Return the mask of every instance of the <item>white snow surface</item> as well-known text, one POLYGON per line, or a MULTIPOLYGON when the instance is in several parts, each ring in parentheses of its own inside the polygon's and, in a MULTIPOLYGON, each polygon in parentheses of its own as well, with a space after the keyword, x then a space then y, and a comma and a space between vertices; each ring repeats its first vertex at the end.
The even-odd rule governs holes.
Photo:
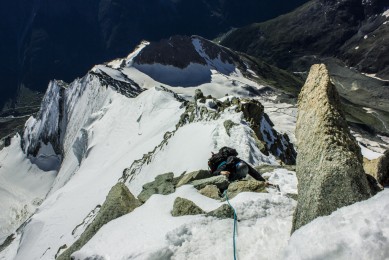
MULTIPOLYGON (((173 194, 165 196, 159 195, 153 195, 144 205, 133 212, 111 222, 106 225, 79 251, 73 254, 76 259, 85 259, 91 255, 104 257, 101 259, 233 259, 232 241, 233 219, 221 220, 203 215, 176 217, 172 217, 170 213, 175 197, 189 198, 204 210, 209 211, 218 208, 222 203, 200 195, 197 190, 188 185, 181 187, 173 194)), ((236 210, 239 219, 237 241, 239 259, 276 259, 283 248, 287 244, 295 202, 288 198, 278 195, 250 193, 242 193, 230 201, 236 210)))
POLYGON ((51 187, 56 175, 56 171, 50 171, 46 172, 40 169, 27 158, 21 149, 20 142, 21 138, 18 135, 11 139, 11 145, 5 148, 0 151, 0 239, 0 245, 6 237, 15 231, 35 210, 43 200, 51 187))
POLYGON ((375 152, 371 150, 360 144, 358 145, 360 146, 362 155, 369 160, 377 159, 378 158, 382 156, 384 154, 376 152, 375 152))
POLYGON ((382 15, 388 18, 389 18, 389 9, 385 11, 382 15))
POLYGON ((295 232, 290 239, 288 246, 283 254, 283 259, 353 259, 363 259, 376 260, 389 259, 389 190, 387 188, 372 198, 337 210, 329 216, 318 218, 295 232))

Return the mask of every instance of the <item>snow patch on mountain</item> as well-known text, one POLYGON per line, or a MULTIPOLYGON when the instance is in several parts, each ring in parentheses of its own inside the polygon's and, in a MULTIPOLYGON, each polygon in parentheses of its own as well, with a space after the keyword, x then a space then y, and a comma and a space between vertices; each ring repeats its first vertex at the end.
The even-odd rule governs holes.
POLYGON ((389 18, 389 9, 385 11, 382 15, 388 18, 389 18))
MULTIPOLYGON (((58 171, 43 171, 29 160, 22 151, 20 143, 22 138, 18 135, 11 139, 11 145, 5 148, 0 151, 0 203, 1 207, 0 214, 0 244, 4 241, 7 236, 15 231, 35 210, 42 202, 50 189, 58 171)), ((38 157, 36 160, 40 160, 38 157)))
POLYGON ((202 58, 204 58, 209 68, 213 69, 219 72, 220 73, 228 75, 235 71, 236 70, 236 66, 234 64, 230 63, 227 61, 222 61, 222 60, 220 56, 222 55, 219 53, 217 58, 211 59, 213 58, 210 58, 203 46, 202 40, 199 38, 192 38, 192 43, 196 50, 202 58))

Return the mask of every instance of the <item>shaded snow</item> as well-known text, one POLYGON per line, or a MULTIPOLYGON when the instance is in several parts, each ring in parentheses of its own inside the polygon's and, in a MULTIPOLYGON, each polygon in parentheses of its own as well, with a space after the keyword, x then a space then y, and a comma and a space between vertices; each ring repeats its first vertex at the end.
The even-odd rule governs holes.
POLYGON ((383 155, 382 153, 378 153, 371 150, 360 144, 359 145, 361 149, 361 152, 364 157, 370 160, 373 160, 378 158, 382 156, 383 155))
POLYGON ((0 203, 1 207, 0 214, 0 245, 6 237, 15 231, 35 210, 44 199, 52 184, 56 175, 56 171, 43 171, 33 164, 28 160, 20 147, 20 136, 15 136, 11 141, 11 145, 5 148, 0 151, 0 203))

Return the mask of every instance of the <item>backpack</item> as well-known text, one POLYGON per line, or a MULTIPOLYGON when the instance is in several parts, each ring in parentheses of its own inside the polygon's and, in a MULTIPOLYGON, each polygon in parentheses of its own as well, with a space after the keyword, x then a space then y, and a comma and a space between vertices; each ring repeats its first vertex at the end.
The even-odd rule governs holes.
POLYGON ((236 150, 232 148, 226 147, 222 147, 217 154, 212 154, 211 158, 208 161, 208 165, 210 169, 211 173, 212 173, 217 170, 218 166, 224 161, 226 161, 229 156, 237 156, 238 154, 236 150))

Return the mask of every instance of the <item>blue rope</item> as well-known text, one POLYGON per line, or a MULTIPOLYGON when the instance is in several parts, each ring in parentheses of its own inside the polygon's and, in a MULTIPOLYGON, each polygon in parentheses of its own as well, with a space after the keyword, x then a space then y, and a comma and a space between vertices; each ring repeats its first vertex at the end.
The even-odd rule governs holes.
POLYGON ((231 204, 230 204, 227 193, 227 189, 225 192, 225 196, 228 204, 232 209, 234 213, 234 220, 233 237, 233 244, 234 260, 238 259, 237 258, 236 247, 236 241, 235 236, 236 238, 237 221, 237 215, 235 210, 231 204))

